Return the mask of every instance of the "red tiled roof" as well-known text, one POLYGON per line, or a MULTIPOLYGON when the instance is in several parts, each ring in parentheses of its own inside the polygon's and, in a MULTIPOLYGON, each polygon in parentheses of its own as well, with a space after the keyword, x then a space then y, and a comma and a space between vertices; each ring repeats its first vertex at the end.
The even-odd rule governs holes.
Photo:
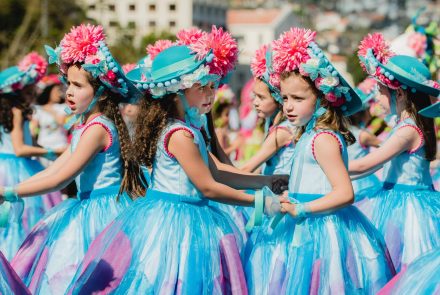
POLYGON ((227 15, 227 25, 236 24, 269 24, 273 22, 279 15, 281 11, 280 9, 235 9, 231 10, 228 10, 227 15))

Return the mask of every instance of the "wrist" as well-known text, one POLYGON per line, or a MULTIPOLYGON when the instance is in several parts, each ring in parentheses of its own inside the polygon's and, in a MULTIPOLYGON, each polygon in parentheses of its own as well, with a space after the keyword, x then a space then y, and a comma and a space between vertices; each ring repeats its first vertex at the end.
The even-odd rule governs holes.
POLYGON ((50 148, 46 148, 46 152, 47 151, 45 155, 44 156, 45 158, 50 159, 56 158, 55 157, 56 155, 53 149, 50 148))
POLYGON ((307 203, 298 203, 296 204, 295 205, 295 214, 297 218, 303 218, 308 216, 311 212, 309 207, 307 203))
POLYGON ((3 190, 2 194, 5 201, 11 202, 15 202, 18 200, 18 196, 16 192, 14 187, 10 186, 7 186, 3 188, 3 190))

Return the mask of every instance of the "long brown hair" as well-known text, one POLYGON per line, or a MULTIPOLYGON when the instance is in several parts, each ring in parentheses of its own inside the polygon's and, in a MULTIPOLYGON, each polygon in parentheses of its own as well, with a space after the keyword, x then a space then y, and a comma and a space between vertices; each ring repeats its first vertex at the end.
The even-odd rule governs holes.
MULTIPOLYGON (((3 128, 4 132, 9 133, 13 130, 13 117, 12 108, 16 107, 22 111, 23 120, 29 120, 29 119, 33 112, 33 110, 29 102, 27 102, 20 94, 20 90, 15 94, 0 94, 0 124, 3 128)), ((0 132, 0 143, 2 139, 0 132)))
POLYGON ((170 94, 166 95, 160 99, 153 99, 150 94, 146 94, 144 99, 141 99, 139 106, 140 110, 136 122, 135 132, 136 136, 134 144, 136 148, 134 152, 135 158, 139 163, 147 167, 151 168, 153 164, 154 159, 157 149, 158 141, 170 118, 175 118, 178 114, 176 101, 176 94, 170 94))
MULTIPOLYGON (((132 199, 134 199, 145 194, 145 186, 146 180, 140 166, 133 156, 133 149, 128 130, 126 125, 122 118, 119 108, 119 105, 122 101, 122 96, 105 88, 105 90, 99 99, 97 104, 100 111, 110 120, 115 124, 118 134, 121 152, 121 157, 123 168, 123 173, 122 180, 118 197, 125 191, 132 199)), ((95 93, 103 84, 99 80, 92 77, 90 73, 87 72, 88 81, 94 89, 95 93)), ((71 66, 81 67, 81 64, 75 64, 71 66)))
POLYGON ((418 91, 416 93, 406 90, 407 97, 404 108, 415 122, 418 128, 422 131, 424 139, 425 145, 425 158, 429 161, 433 161, 435 158, 437 149, 435 132, 434 125, 434 120, 420 115, 418 112, 422 109, 431 105, 431 101, 429 95, 418 91))
MULTIPOLYGON (((319 90, 316 87, 313 81, 308 77, 303 76, 297 71, 291 72, 285 72, 280 75, 282 80, 286 79, 291 76, 299 77, 308 83, 316 97, 320 98, 321 104, 326 110, 324 114, 318 118, 316 122, 315 129, 328 129, 340 133, 344 139, 347 145, 353 144, 356 140, 352 133, 348 130, 349 123, 342 113, 341 109, 330 105, 329 101, 324 98, 324 94, 319 90)), ((297 142, 305 131, 305 126, 298 128, 296 139, 297 142)))

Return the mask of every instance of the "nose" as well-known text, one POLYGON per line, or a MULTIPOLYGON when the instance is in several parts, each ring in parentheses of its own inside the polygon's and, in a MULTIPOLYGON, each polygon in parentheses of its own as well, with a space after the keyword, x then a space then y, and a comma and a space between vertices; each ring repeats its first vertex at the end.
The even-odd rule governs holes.
POLYGON ((72 97, 73 95, 72 87, 69 85, 66 90, 66 96, 68 97, 72 97))
POLYGON ((285 110, 286 111, 288 112, 293 110, 293 102, 292 104, 291 100, 286 100, 288 101, 285 101, 283 105, 285 110))

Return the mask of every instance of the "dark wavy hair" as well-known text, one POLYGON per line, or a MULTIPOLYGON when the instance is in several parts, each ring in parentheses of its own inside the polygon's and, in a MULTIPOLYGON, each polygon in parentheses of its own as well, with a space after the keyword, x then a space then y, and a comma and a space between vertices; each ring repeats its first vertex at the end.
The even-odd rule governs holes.
MULTIPOLYGON (((12 108, 15 107, 21 110, 24 120, 29 120, 33 112, 33 110, 29 102, 28 102, 21 96, 21 92, 19 90, 17 93, 5 94, 0 94, 0 124, 3 128, 4 132, 9 133, 13 130, 13 117, 12 108)), ((0 132, 0 141, 2 140, 0 132)))

